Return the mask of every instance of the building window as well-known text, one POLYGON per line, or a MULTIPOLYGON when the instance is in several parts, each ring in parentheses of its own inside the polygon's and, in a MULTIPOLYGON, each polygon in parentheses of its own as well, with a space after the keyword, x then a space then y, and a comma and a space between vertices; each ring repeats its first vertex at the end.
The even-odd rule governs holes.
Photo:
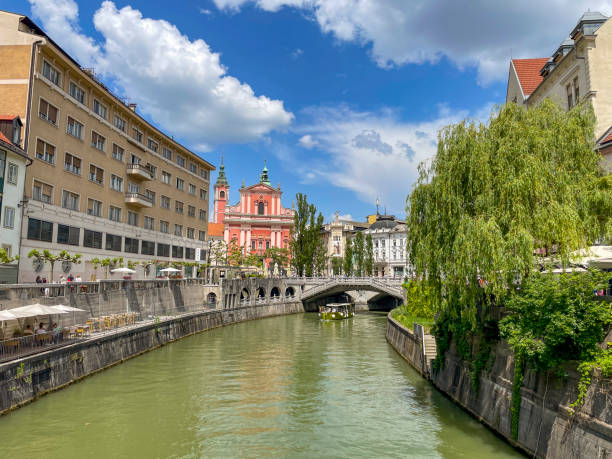
POLYGON ((85 104, 85 91, 74 83, 75 82, 70 82, 69 89, 69 94, 76 100, 82 104, 85 104))
POLYGON ((112 189, 116 191, 121 192, 123 191, 123 179, 120 177, 113 174, 111 174, 110 186, 111 188, 112 189))
POLYGON ((196 208, 193 206, 188 206, 188 216, 191 217, 195 217, 196 208))
POLYGON ((175 258, 183 258, 183 247, 177 246, 172 246, 172 257, 175 258))
POLYGON ((162 175, 161 177, 162 183, 167 184, 169 185, 171 182, 171 174, 165 171, 162 171, 162 175))
POLYGON ((65 190, 63 190, 62 197, 62 207, 68 209, 78 211, 80 207, 79 204, 79 195, 75 193, 65 190))
POLYGON ((179 178, 177 178, 176 181, 176 188, 181 191, 184 191, 184 180, 179 178))
POLYGON ((143 133, 138 128, 134 127, 133 128, 133 140, 134 138, 137 142, 142 143, 143 137, 143 133))
POLYGON ((11 207, 5 207, 4 210, 3 226, 7 228, 14 228, 15 213, 15 209, 11 207))
POLYGON ((117 115, 114 115, 114 126, 121 131, 124 132, 126 131, 126 121, 117 115))
POLYGON ((84 237, 83 246, 86 247, 100 249, 102 248, 102 232, 100 232, 84 229, 84 237))
POLYGON ((27 238, 32 240, 36 240, 48 242, 52 242, 53 224, 54 223, 50 222, 32 218, 28 218, 28 234, 27 238))
POLYGON ((198 168, 196 164, 192 162, 190 162, 189 168, 191 173, 197 174, 198 168))
POLYGON ((570 84, 569 83, 566 87, 567 94, 568 108, 569 109, 571 109, 573 106, 573 99, 572 88, 570 84))
POLYGON ((261 241, 259 241, 259 248, 262 249, 263 247, 263 242, 261 241))
POLYGON ((220 199, 224 199, 225 197, 225 191, 221 190, 219 193, 219 197, 220 199))
POLYGON ((139 250, 139 241, 138 239, 125 237, 124 244, 124 252, 138 254, 139 250))
POLYGON ((167 159, 170 160, 172 160, 172 151, 164 147, 162 149, 162 156, 167 159))
POLYGON ((187 259, 191 259, 191 260, 195 259, 195 248, 187 248, 186 246, 185 251, 185 258, 187 259))
POLYGON ((159 229, 161 233, 165 233, 168 234, 169 232, 169 222, 160 220, 159 225, 159 229))
POLYGON ((109 208, 109 219, 113 221, 120 222, 121 222, 121 213, 122 209, 117 207, 111 206, 109 208))
POLYGON ((206 210, 200 209, 199 214, 199 219, 203 221, 206 221, 207 217, 206 214, 206 210))
POLYGON ((117 235, 113 235, 108 233, 106 235, 106 240, 105 249, 108 250, 116 251, 120 251, 122 250, 121 245, 122 241, 122 237, 117 235))
POLYGON ((89 180, 96 183, 100 185, 103 185, 104 177, 104 170, 94 165, 90 165, 89 178, 89 180))
POLYGON ((89 200, 88 198, 88 203, 87 214, 93 216, 101 217, 102 215, 102 207, 103 209, 102 202, 90 198, 89 200))
POLYGON ((203 189, 200 189, 200 199, 202 200, 206 200, 207 198, 207 191, 203 189))
POLYGON ((206 179, 208 178, 208 173, 206 169, 200 168, 200 174, 201 178, 206 179))
POLYGON ((43 61, 43 75, 47 80, 51 82, 57 86, 61 86, 61 79, 60 72, 53 66, 46 61, 43 61))
POLYGON ((150 163, 148 163, 146 164, 146 168, 150 173, 152 178, 155 179, 157 176, 157 167, 150 163))
POLYGON ((175 201, 175 212, 178 214, 183 214, 183 203, 179 201, 175 201))
POLYGON ((251 249, 254 250, 256 249, 256 241, 252 240, 254 241, 251 241, 251 249))
POLYGON ((164 244, 158 243, 157 246, 157 256, 168 257, 170 256, 170 248, 169 244, 164 244))
POLYGON ((160 207, 166 209, 170 209, 170 198, 162 195, 160 198, 160 207))
POLYGON ((51 164, 55 164, 55 157, 56 147, 40 139, 37 139, 36 153, 36 157, 41 160, 47 162, 51 164))
POLYGON ((149 216, 144 216, 144 228, 150 230, 154 230, 154 218, 149 216))
POLYGON ((127 214, 127 223, 132 226, 138 226, 138 214, 134 212, 128 211, 127 214))
POLYGON ((189 184, 188 187, 188 193, 195 196, 196 192, 196 186, 192 184, 189 184))
POLYGON ((57 243, 79 246, 80 232, 80 228, 59 224, 58 223, 57 243))
POLYGON ((81 159, 76 157, 69 153, 65 153, 64 170, 72 173, 77 175, 81 175, 81 159))
POLYGON ((185 167, 185 158, 183 156, 179 155, 177 155, 176 158, 176 162, 179 166, 184 167, 185 167))
POLYGON ((259 202, 258 205, 258 215, 264 215, 264 202, 259 202))
POLYGON ((580 95, 579 84, 578 77, 576 77, 573 79, 574 99, 575 103, 578 104, 580 95))
POLYGON ((140 164, 141 162, 141 158, 136 155, 132 153, 130 155, 130 164, 140 164))
POLYGON ((91 146, 95 148, 100 151, 104 152, 105 150, 105 137, 104 137, 92 130, 91 141, 91 146))
POLYGON ((183 230, 183 226, 178 224, 175 224, 174 227, 174 235, 182 237, 183 230))
POLYGON ((198 240, 201 241, 205 241, 206 237, 206 232, 204 231, 199 231, 198 234, 198 240))
POLYGON ((195 229, 193 228, 187 228, 187 238, 191 239, 195 239, 195 229))
POLYGON ((145 241, 143 240, 141 244, 141 254, 146 255, 154 255, 155 253, 155 243, 151 241, 145 241))
POLYGON ((128 192, 131 193, 140 193, 140 187, 139 185, 132 182, 128 182, 128 192))
POLYGON ((52 195, 53 187, 44 183, 34 180, 33 187, 33 193, 32 195, 33 199, 39 201, 47 203, 51 203, 52 199, 52 195))
POLYGON ((269 249, 270 247, 270 241, 266 241, 266 249, 269 249))
POLYGON ((113 143, 112 156, 112 158, 117 160, 123 162, 124 158, 124 149, 116 144, 113 143))
POLYGON ((148 148, 153 151, 157 153, 158 152, 159 144, 155 141, 153 139, 149 138, 148 141, 148 148))
POLYGON ((103 105, 96 99, 94 99, 93 105, 93 109, 96 114, 105 119, 106 119, 107 113, 107 108, 103 105))
POLYGON ((7 177, 7 182, 14 185, 17 185, 18 179, 18 173, 19 169, 17 165, 9 162, 8 166, 7 177))
POLYGON ((84 125, 73 118, 69 116, 68 115, 67 122, 67 126, 66 130, 68 134, 79 139, 82 139, 82 134, 84 125))
POLYGON ((147 189, 145 191, 145 195, 150 199, 153 205, 155 205, 156 199, 156 193, 151 190, 147 189))
POLYGON ((45 100, 41 98, 39 105, 39 117, 44 120, 45 120, 54 125, 57 125, 57 121, 58 109, 54 106, 49 103, 45 100))

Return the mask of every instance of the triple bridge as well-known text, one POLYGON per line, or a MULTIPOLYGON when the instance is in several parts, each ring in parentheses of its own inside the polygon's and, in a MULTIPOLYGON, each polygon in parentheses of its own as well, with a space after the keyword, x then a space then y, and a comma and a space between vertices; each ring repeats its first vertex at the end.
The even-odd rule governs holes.
POLYGON ((255 278, 224 280, 222 286, 223 297, 222 302, 224 308, 229 308, 273 302, 301 301, 307 311, 317 311, 319 306, 332 302, 341 302, 350 301, 354 302, 358 310, 389 310, 403 303, 405 299, 405 294, 401 286, 402 282, 401 278, 349 277, 330 277, 326 278, 255 278))

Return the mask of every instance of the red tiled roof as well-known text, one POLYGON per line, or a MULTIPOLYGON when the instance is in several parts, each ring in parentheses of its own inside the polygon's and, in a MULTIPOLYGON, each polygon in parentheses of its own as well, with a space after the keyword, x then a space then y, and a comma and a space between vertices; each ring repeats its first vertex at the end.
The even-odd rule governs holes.
POLYGON ((209 236, 223 237, 224 235, 224 224, 220 223, 208 223, 208 232, 209 236))
POLYGON ((513 59, 512 61, 524 94, 527 98, 536 89, 543 79, 540 73, 540 71, 549 58, 534 58, 532 59, 513 59))
POLYGON ((0 121, 12 121, 20 115, 0 115, 0 121))
POLYGON ((0 134, 0 140, 12 145, 12 143, 1 131, 0 134))
POLYGON ((610 132, 600 143, 602 145, 609 142, 612 142, 612 129, 610 132))

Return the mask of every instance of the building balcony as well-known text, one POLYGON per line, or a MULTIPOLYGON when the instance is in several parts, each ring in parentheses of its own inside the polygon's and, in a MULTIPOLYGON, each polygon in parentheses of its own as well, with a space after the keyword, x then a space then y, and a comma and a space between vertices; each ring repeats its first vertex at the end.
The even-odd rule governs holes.
POLYGON ((134 207, 145 208, 151 208, 153 204, 152 200, 147 196, 143 194, 139 193, 131 192, 127 192, 125 195, 125 204, 130 205, 134 207))
POLYGON ((150 171, 144 166, 140 164, 127 164, 126 169, 127 175, 131 178, 137 180, 152 180, 152 175, 150 171))

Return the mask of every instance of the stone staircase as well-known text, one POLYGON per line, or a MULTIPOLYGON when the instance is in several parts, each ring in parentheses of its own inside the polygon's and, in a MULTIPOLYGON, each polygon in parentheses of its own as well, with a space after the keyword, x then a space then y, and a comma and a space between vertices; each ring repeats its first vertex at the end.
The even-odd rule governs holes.
POLYGON ((431 371, 431 368, 429 368, 431 361, 436 358, 437 354, 437 348, 435 338, 434 336, 427 334, 424 337, 424 347, 425 345, 424 353, 426 364, 429 370, 431 371))

